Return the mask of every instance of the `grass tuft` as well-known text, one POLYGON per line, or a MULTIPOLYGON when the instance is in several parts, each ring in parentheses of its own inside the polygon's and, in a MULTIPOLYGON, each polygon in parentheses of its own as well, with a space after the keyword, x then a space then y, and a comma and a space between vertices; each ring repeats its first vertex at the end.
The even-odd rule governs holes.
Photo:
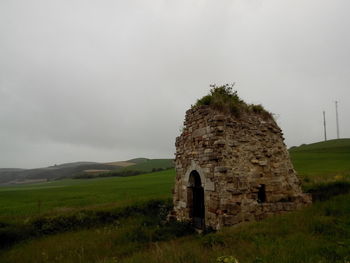
POLYGON ((262 115, 266 119, 273 118, 272 114, 265 110, 262 105, 250 105, 241 100, 237 93, 237 91, 233 91, 234 84, 227 84, 220 86, 214 85, 209 86, 211 87, 210 93, 202 98, 197 100, 196 104, 192 107, 205 106, 209 106, 216 110, 227 113, 229 113, 237 117, 240 117, 242 113, 252 113, 262 115))

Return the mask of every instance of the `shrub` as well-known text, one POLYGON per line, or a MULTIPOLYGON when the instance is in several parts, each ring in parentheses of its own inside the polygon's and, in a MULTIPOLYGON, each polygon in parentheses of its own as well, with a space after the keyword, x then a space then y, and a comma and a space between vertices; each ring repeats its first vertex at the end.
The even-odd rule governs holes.
POLYGON ((196 106, 201 105, 211 105, 212 100, 212 96, 211 95, 207 95, 203 97, 197 101, 196 106))
POLYGON ((31 227, 33 226, 27 225, 7 225, 5 226, 0 228, 0 248, 4 248, 9 247, 17 242, 28 238, 35 235, 35 229, 31 227))
POLYGON ((192 107, 205 106, 203 105, 210 106, 219 111, 230 113, 237 117, 238 117, 244 112, 250 112, 261 115, 265 118, 272 118, 272 114, 265 110, 262 105, 252 105, 254 104, 249 105, 239 98, 237 91, 233 91, 234 84, 227 84, 220 86, 216 86, 215 84, 210 86, 211 88, 210 93, 202 98, 197 100, 196 104, 192 107))
POLYGON ((310 188, 307 192, 312 194, 312 197, 313 201, 324 201, 329 199, 334 196, 342 194, 350 193, 350 183, 346 182, 341 182, 337 181, 337 182, 325 184, 321 184, 316 186, 311 189, 310 188))

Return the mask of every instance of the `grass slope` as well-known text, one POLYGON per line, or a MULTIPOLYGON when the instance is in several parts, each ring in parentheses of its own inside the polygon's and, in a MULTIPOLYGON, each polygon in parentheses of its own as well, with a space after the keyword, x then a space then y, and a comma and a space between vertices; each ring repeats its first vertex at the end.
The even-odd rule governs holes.
POLYGON ((333 140, 306 145, 304 145, 290 149, 290 154, 294 167, 301 178, 303 178, 306 183, 313 182, 313 183, 337 180, 350 179, 350 139, 340 139, 338 140, 333 140))
POLYGON ((125 166, 124 170, 130 170, 146 172, 151 172, 152 170, 161 169, 166 169, 173 168, 174 166, 174 160, 172 159, 146 159, 142 161, 138 161, 141 159, 136 159, 136 164, 132 166, 126 167, 125 166))

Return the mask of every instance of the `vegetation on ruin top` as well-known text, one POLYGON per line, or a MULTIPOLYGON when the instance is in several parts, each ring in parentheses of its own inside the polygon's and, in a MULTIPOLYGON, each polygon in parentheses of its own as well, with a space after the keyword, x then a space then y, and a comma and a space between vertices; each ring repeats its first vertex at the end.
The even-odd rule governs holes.
POLYGON ((273 118, 271 113, 264 109, 265 108, 261 105, 248 104, 238 97, 237 91, 233 91, 234 84, 227 84, 220 86, 215 85, 210 85, 211 89, 209 94, 197 100, 197 101, 193 108, 200 106, 207 105, 219 111, 232 114, 237 117, 241 116, 243 112, 244 113, 253 113, 260 114, 266 118, 273 118))

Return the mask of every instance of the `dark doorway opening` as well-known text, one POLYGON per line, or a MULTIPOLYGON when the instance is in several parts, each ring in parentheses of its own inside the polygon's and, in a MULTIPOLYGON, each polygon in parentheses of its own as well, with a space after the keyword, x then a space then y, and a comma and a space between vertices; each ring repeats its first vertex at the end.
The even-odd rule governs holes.
POLYGON ((196 171, 192 171, 190 174, 189 180, 188 193, 188 206, 190 210, 190 217, 195 228, 202 229, 204 229, 205 225, 205 220, 204 222, 205 216, 204 195, 204 191, 199 173, 196 171))
POLYGON ((266 198, 265 185, 263 184, 259 186, 258 193, 258 203, 262 203, 266 202, 266 198))

